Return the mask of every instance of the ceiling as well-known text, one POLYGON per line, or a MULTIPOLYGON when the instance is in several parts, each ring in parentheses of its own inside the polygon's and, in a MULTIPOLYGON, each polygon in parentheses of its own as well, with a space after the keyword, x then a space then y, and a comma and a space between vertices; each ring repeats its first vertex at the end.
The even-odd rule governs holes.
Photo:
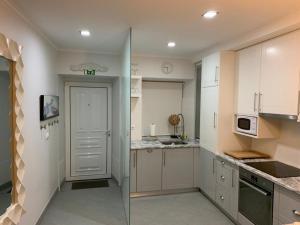
POLYGON ((182 57, 190 56, 208 47, 231 39, 292 13, 300 11, 300 2, 296 0, 188 0, 181 1, 165 0, 77 0, 9 0, 27 17, 60 49, 66 49, 118 54, 120 53, 129 27, 133 27, 133 51, 138 54, 146 54, 182 57), (201 16, 207 9, 217 9, 220 13, 217 18, 210 20, 205 20, 201 16), (82 38, 78 31, 84 28, 90 29, 92 35, 88 38, 82 38), (166 47, 168 41, 175 41, 177 45, 173 50, 166 47))

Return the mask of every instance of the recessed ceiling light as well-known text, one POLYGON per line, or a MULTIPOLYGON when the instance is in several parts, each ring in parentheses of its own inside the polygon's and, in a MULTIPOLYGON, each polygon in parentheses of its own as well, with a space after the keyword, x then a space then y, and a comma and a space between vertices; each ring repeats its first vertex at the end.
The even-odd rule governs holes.
POLYGON ((211 19, 215 17, 219 14, 219 12, 214 10, 210 10, 206 12, 202 15, 202 16, 207 19, 211 19))
POLYGON ((168 47, 172 48, 176 46, 176 43, 174 42, 168 42, 168 47))
POLYGON ((91 35, 89 30, 80 30, 80 32, 81 36, 85 37, 89 37, 91 35))

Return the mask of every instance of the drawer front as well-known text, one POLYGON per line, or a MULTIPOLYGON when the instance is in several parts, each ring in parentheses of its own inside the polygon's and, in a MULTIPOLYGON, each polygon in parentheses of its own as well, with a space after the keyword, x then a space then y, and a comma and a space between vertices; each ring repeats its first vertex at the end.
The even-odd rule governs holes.
POLYGON ((279 220, 284 223, 300 222, 300 195, 298 195, 294 193, 282 189, 279 196, 279 220))
POLYGON ((230 213, 230 206, 231 202, 230 197, 230 191, 228 191, 228 189, 221 187, 223 186, 218 186, 216 190, 216 201, 219 206, 229 213, 230 213))
POLYGON ((232 174, 233 172, 233 168, 225 163, 226 162, 222 161, 217 160, 217 181, 218 185, 221 185, 227 188, 233 187, 232 186, 233 182, 233 178, 232 174))

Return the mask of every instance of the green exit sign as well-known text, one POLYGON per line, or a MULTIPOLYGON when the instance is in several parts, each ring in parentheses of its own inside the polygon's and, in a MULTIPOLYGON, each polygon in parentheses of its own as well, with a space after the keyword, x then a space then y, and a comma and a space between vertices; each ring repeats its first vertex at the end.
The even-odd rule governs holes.
POLYGON ((96 75, 96 70, 89 70, 85 69, 84 71, 84 75, 92 75, 92 76, 96 75))

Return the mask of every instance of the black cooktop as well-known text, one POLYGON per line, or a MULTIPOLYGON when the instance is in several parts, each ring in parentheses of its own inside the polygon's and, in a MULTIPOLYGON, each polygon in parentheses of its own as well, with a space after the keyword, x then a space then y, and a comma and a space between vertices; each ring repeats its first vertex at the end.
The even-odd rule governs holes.
POLYGON ((277 178, 295 177, 299 177, 300 175, 300 169, 285 164, 277 161, 264 161, 262 162, 250 162, 245 164, 249 165, 249 166, 268 174, 277 178))

